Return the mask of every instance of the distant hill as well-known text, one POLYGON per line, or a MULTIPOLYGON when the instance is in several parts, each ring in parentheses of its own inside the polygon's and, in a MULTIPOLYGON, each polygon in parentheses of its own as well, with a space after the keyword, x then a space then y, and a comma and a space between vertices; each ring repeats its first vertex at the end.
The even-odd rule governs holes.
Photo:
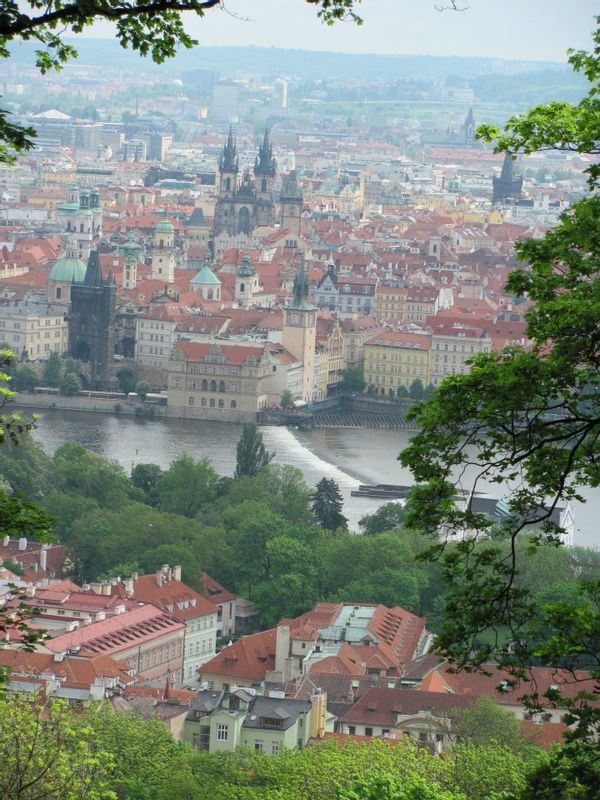
MULTIPOLYGON (((523 72, 532 73, 543 71, 566 72, 569 68, 557 62, 512 61, 494 58, 451 57, 399 55, 357 54, 255 47, 197 47, 189 51, 181 50, 176 57, 160 67, 130 51, 123 50, 115 40, 103 39, 74 38, 70 40, 79 51, 79 62, 83 64, 121 68, 140 68, 140 61, 148 70, 161 69, 172 74, 191 69, 209 69, 219 73, 230 75, 241 72, 258 74, 265 77, 288 75, 308 79, 390 80, 408 78, 439 79, 450 75, 459 78, 467 79, 485 75, 498 75, 513 76, 523 72)), ((29 42, 11 45, 11 59, 20 63, 33 64, 34 43, 29 42)))

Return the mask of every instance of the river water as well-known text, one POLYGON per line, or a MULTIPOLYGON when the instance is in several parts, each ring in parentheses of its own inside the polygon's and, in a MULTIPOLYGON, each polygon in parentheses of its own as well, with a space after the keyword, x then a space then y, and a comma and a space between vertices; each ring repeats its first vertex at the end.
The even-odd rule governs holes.
MULTIPOLYGON (((50 453, 66 441, 78 441, 91 451, 118 462, 129 472, 137 463, 156 463, 165 469, 180 453, 187 452, 196 458, 208 457, 219 474, 230 475, 234 472, 236 446, 242 428, 228 423, 174 420, 142 420, 130 417, 53 410, 44 413, 33 436, 50 453)), ((375 511, 382 501, 351 497, 350 491, 362 483, 388 483, 408 485, 412 482, 410 474, 397 460, 398 453, 409 442, 410 432, 348 428, 318 428, 308 433, 275 426, 263 426, 261 430, 267 450, 274 452, 277 463, 294 465, 302 471, 306 483, 312 487, 323 477, 332 478, 339 485, 344 501, 344 512, 352 529, 357 529, 360 517, 375 511)), ((586 491, 587 504, 574 504, 577 531, 575 543, 597 547, 600 543, 600 536, 597 520, 600 509, 600 489, 586 491)))

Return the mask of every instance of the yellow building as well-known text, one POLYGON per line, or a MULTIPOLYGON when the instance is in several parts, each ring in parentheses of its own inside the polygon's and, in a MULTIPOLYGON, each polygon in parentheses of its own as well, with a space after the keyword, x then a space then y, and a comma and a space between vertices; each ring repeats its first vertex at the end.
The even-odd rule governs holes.
POLYGON ((430 364, 431 336, 425 333, 420 334, 392 331, 386 331, 376 335, 365 343, 364 352, 364 375, 367 388, 382 396, 395 397, 400 386, 408 388, 415 380, 419 379, 425 388, 430 382, 430 364))
POLYGON ((268 404, 268 400, 273 364, 267 348, 263 346, 229 345, 206 341, 202 342, 179 342, 174 345, 168 373, 168 415, 174 417, 242 422, 255 420, 257 412, 268 404))
POLYGON ((341 379, 341 372, 346 366, 344 344, 344 337, 338 319, 327 314, 319 316, 317 323, 317 342, 325 356, 321 363, 327 365, 327 390, 333 388, 341 379))
POLYGON ((34 361, 48 358, 52 352, 62 354, 68 350, 68 323, 63 309, 50 306, 45 300, 33 298, 19 302, 0 304, 0 340, 19 356, 24 356, 27 360, 34 361))
POLYGON ((398 322, 413 322, 422 323, 426 321, 427 317, 436 315, 438 306, 438 293, 436 289, 426 287, 420 288, 392 287, 381 286, 376 288, 375 295, 375 310, 374 314, 377 319, 398 322))

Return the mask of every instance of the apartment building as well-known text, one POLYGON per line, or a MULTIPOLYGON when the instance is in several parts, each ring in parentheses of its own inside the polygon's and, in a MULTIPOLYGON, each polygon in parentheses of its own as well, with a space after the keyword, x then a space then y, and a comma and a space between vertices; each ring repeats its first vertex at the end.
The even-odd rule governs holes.
POLYGON ((393 397, 397 395, 399 387, 409 388, 415 380, 420 380, 424 387, 431 383, 430 363, 431 335, 424 332, 420 334, 394 331, 386 331, 377 334, 364 344, 364 375, 368 390, 379 395, 393 397))
POLYGON ((380 286, 375 289, 374 306, 374 316, 378 319, 383 321, 424 323, 427 317, 437 314, 439 299, 439 294, 437 290, 429 287, 416 288, 380 286))
POLYGON ((430 373, 430 381, 435 385, 439 384, 447 375, 466 374, 471 367, 465 362, 479 354, 492 352, 492 340, 485 330, 474 327, 459 325, 452 325, 434 322, 431 326, 430 373))
POLYGON ((50 306, 45 299, 33 297, 26 300, 0 304, 0 341, 6 344, 14 352, 28 360, 34 361, 48 358, 52 352, 62 354, 68 350, 68 324, 63 311, 50 306))

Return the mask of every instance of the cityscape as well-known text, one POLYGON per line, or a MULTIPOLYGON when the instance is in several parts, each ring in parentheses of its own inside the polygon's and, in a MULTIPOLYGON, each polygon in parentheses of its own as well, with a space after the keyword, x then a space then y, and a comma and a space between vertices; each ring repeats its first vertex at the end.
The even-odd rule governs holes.
MULTIPOLYGON (((224 10, 214 2, 170 3, 149 15, 114 3, 126 20, 117 40, 72 28, 56 35, 53 22, 0 17, 3 66, 0 82, 0 389, 3 399, 0 442, 0 794, 10 800, 167 800, 238 797, 247 800, 576 800, 597 797, 600 556, 598 552, 598 193, 598 50, 570 52, 569 62, 474 49, 437 55, 318 50, 308 42, 194 46, 177 20, 224 10), (26 741, 50 777, 20 755, 14 741, 26 741)), ((322 22, 336 26, 368 24, 368 8, 348 0, 307 0, 322 22)), ((452 1, 439 12, 469 21, 469 9, 452 1)), ((84 27, 113 14, 103 9, 81 13, 84 27)))

